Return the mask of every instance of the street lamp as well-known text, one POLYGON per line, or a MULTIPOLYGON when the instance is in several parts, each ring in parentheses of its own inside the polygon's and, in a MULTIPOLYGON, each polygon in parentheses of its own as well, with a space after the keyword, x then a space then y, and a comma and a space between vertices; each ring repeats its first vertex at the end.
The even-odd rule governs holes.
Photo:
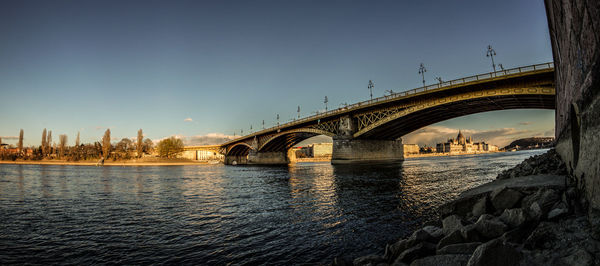
POLYGON ((440 88, 443 82, 441 77, 436 77, 435 79, 439 82, 439 83, 440 88))
POLYGON ((265 122, 266 121, 262 120, 262 128, 264 131, 265 127, 265 122))
POLYGON ((368 88, 370 91, 370 99, 372 100, 373 97, 372 90, 374 88, 374 84, 371 79, 370 81, 369 79, 368 88))
POLYGON ((386 93, 387 91, 390 95, 391 97, 394 93, 393 90, 389 89, 391 90, 386 90, 386 93))
POLYGON ((420 65, 418 74, 421 74, 422 75, 422 79, 423 87, 425 87, 425 84, 424 73, 427 71, 422 62, 420 65))
POLYGON ((486 57, 491 57, 492 64, 494 72, 496 72, 496 67, 494 63, 494 58, 493 58, 496 54, 495 50, 490 46, 492 45, 488 45, 488 49, 486 55, 486 57))
POLYGON ((277 127, 279 127, 279 121, 280 117, 278 113, 277 115, 277 127))
POLYGON ((325 108, 325 112, 327 112, 327 111, 328 107, 327 109, 328 98, 326 95, 324 99, 325 108))
POLYGON ((300 117, 300 109, 301 111, 300 106, 298 106, 297 109, 297 114, 298 120, 300 117))

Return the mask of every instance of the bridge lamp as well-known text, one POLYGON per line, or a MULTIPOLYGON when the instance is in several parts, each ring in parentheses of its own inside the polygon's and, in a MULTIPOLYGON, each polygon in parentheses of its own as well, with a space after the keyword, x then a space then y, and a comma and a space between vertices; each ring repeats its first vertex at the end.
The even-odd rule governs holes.
POLYGON ((424 73, 427 71, 422 62, 420 65, 418 74, 421 74, 422 75, 422 79, 423 87, 425 87, 425 84, 424 73))
POLYGON ((502 64, 498 64, 498 65, 501 69, 501 71, 504 71, 505 70, 502 64))
POLYGON ((441 87, 443 82, 441 77, 436 77, 436 79, 439 83, 440 88, 441 87))
POLYGON ((280 117, 278 113, 277 115, 277 127, 279 127, 279 121, 280 117))
POLYGON ((488 49, 486 55, 486 57, 490 57, 492 62, 493 70, 495 73, 496 71, 496 67, 494 63, 494 58, 493 58, 496 54, 495 50, 490 46, 492 45, 488 45, 488 49))
POLYGON ((328 107, 327 109, 328 98, 326 95, 324 99, 325 108, 325 112, 327 112, 327 111, 328 107))
POLYGON ((262 121, 262 128, 264 131, 265 127, 265 123, 263 119, 262 121))
POLYGON ((301 111, 300 106, 298 106, 297 109, 297 117, 299 120, 300 116, 300 109, 301 111))
POLYGON ((372 90, 374 88, 374 84, 371 79, 370 81, 369 79, 368 88, 370 91, 370 98, 372 101, 373 97, 372 90))
POLYGON ((250 127, 250 133, 252 133, 253 128, 251 124, 250 127))

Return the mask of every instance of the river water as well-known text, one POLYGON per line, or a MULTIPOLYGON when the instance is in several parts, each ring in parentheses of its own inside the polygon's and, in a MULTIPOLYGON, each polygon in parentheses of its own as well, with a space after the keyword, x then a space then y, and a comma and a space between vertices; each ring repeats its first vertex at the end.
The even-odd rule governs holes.
POLYGON ((513 166, 532 155, 542 153, 546 150, 444 157, 413 158, 394 165, 355 165, 333 166, 328 163, 304 163, 281 167, 207 165, 203 166, 133 167, 105 167, 34 165, 0 165, 0 264, 29 263, 60 263, 84 265, 113 263, 124 264, 191 264, 196 265, 329 263, 337 255, 353 257, 382 251, 385 244, 407 235, 411 230, 436 217, 435 209, 467 189, 492 180, 500 171, 513 166))

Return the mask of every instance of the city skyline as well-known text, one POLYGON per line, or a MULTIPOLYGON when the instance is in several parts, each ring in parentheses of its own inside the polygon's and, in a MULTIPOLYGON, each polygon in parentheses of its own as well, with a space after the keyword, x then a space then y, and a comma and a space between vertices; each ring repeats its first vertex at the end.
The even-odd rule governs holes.
MULTIPOLYGON (((116 140, 133 137, 140 127, 147 137, 156 140, 174 135, 183 137, 190 145, 200 139, 225 138, 261 129, 263 119, 267 128, 277 123, 276 114, 282 124, 297 116, 297 105, 302 117, 324 110, 323 97, 329 97, 329 109, 369 99, 368 80, 374 80, 373 97, 380 97, 388 90, 398 92, 422 86, 419 64, 424 63, 426 84, 437 84, 436 77, 448 80, 492 71, 491 60, 485 56, 488 44, 497 51, 496 62, 506 68, 552 61, 552 56, 543 1, 511 2, 472 1, 464 6, 454 6, 450 3, 407 3, 381 2, 375 5, 365 2, 344 3, 328 2, 277 3, 268 1, 251 4, 242 2, 222 3, 109 2, 101 3, 52 2, 8 2, 0 12, 0 31, 4 36, 0 46, 0 88, 3 98, 0 134, 4 142, 15 143, 19 128, 25 130, 25 145, 39 145, 43 128, 53 131, 55 135, 68 134, 70 145, 79 130, 83 142, 97 142, 108 127, 116 140), (492 9, 496 17, 488 16, 492 9)), ((554 110, 513 110, 478 114, 445 121, 416 131, 404 137, 405 143, 432 142, 431 132, 463 129, 502 142, 521 136, 553 136, 554 110)))

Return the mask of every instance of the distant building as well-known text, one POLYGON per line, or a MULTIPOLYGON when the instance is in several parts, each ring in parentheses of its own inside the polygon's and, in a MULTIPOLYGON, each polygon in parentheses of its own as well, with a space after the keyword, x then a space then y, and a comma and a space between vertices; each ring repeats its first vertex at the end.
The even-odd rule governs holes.
POLYGON ((449 138, 447 142, 443 143, 438 143, 436 146, 436 153, 457 153, 466 152, 464 153, 487 151, 498 151, 498 147, 494 145, 488 144, 484 142, 474 143, 473 142, 471 137, 467 138, 461 133, 460 129, 456 139, 449 138))
POLYGON ((418 154, 420 149, 418 145, 416 144, 404 144, 403 146, 403 150, 404 154, 418 154))
POLYGON ((317 143, 309 145, 309 149, 312 148, 312 152, 311 153, 312 157, 316 158, 331 157, 332 155, 332 151, 333 143, 317 143))

